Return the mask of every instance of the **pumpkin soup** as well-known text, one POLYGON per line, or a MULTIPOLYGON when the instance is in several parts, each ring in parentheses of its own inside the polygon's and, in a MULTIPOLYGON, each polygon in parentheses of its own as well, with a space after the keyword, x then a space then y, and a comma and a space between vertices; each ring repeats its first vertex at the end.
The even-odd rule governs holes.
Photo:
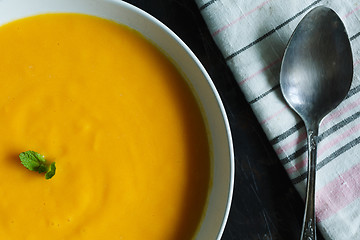
POLYGON ((0 80, 2 88, 0 96, 0 239, 15 240, 68 239, 148 239, 191 239, 200 223, 206 203, 210 180, 210 156, 207 135, 203 119, 197 103, 185 81, 169 60, 155 47, 136 32, 126 27, 107 20, 80 14, 44 14, 15 21, 0 27, 0 80), (41 153, 49 162, 56 162, 56 175, 47 181, 42 174, 28 170, 21 165, 18 154, 29 150, 41 153))

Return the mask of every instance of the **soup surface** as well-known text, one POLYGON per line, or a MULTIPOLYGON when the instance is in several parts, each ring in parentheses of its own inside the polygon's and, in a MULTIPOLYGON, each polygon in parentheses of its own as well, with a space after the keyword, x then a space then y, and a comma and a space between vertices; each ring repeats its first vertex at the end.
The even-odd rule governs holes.
POLYGON ((83 240, 98 239, 167 239, 190 239, 195 233, 203 214, 210 182, 210 160, 209 145, 202 115, 188 86, 172 64, 161 52, 136 32, 128 28, 100 18, 77 14, 45 14, 15 21, 0 27, 0 81, 2 90, 0 96, 0 239, 14 240, 69 239, 83 240), (27 170, 20 162, 18 153, 31 150, 41 153, 47 160, 56 162, 57 170, 53 179, 45 180, 44 175, 27 170))

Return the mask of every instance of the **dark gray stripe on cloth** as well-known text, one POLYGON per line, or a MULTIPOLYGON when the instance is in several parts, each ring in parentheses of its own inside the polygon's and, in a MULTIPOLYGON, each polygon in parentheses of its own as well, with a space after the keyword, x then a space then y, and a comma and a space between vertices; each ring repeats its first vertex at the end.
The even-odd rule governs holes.
POLYGON ((249 104, 252 104, 258 101, 266 96, 272 92, 278 89, 280 89, 280 85, 278 84, 276 85, 270 89, 263 93, 258 96, 249 102, 249 104))
MULTIPOLYGON (((249 102, 249 104, 253 104, 258 101, 260 100, 272 92, 278 89, 279 89, 280 85, 278 84, 276 85, 270 89, 259 95, 249 102)), ((350 38, 350 42, 351 41, 355 39, 360 36, 360 32, 359 32, 355 34, 350 38)))
POLYGON ((236 51, 225 58, 226 61, 228 61, 232 59, 236 56, 253 46, 265 39, 274 33, 278 30, 285 26, 291 22, 304 13, 312 7, 322 1, 323 0, 316 0, 305 8, 297 13, 293 16, 281 24, 274 28, 246 46, 236 51))
POLYGON ((218 0, 212 0, 208 2, 199 7, 199 10, 202 11, 203 10, 218 0))
MULTIPOLYGON (((339 156, 352 148, 360 143, 360 136, 352 141, 335 151, 321 162, 317 164, 317 168, 316 166, 317 171, 321 169, 321 168, 325 166, 333 160, 339 156)), ((297 184, 306 179, 307 177, 307 171, 299 176, 291 180, 293 184, 297 184)))
MULTIPOLYGON (((301 121, 281 134, 275 137, 271 140, 270 139, 270 144, 273 145, 278 143, 285 139, 292 134, 301 129, 304 125, 302 121, 301 121)), ((350 89, 345 99, 347 99, 359 92, 360 92, 360 85, 359 85, 355 87, 351 89, 350 89)))
MULTIPOLYGON (((318 142, 320 142, 322 141, 327 137, 340 129, 344 127, 348 124, 352 122, 360 117, 360 112, 356 112, 356 113, 336 124, 330 128, 326 131, 319 135, 318 142)), ((288 163, 300 156, 304 153, 306 152, 306 145, 303 146, 292 154, 282 159, 279 160, 284 164, 288 163)))

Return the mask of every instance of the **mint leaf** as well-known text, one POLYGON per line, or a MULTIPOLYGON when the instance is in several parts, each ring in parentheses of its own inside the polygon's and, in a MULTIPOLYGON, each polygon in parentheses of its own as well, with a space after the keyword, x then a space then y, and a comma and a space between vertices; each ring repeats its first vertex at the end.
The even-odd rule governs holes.
POLYGON ((49 179, 53 177, 55 174, 56 169, 55 162, 53 162, 52 164, 51 162, 49 169, 45 175, 45 179, 49 179))
POLYGON ((55 163, 51 163, 49 167, 49 165, 46 161, 43 155, 33 151, 27 151, 19 154, 19 157, 21 161, 22 165, 23 165, 28 169, 32 171, 36 171, 40 173, 42 173, 46 172, 45 177, 47 179, 49 179, 55 175, 55 169, 56 171, 55 163))
POLYGON ((32 171, 38 171, 39 173, 44 172, 46 171, 46 167, 44 168, 45 161, 44 157, 39 154, 39 153, 32 151, 28 151, 20 153, 19 157, 21 161, 22 164, 28 169, 32 171))

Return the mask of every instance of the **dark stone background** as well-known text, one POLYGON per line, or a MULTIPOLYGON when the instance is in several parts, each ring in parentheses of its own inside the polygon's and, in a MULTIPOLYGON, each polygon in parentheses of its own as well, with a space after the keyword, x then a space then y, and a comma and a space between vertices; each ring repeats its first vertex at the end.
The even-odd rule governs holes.
MULTIPOLYGON (((235 163, 236 167, 234 196, 228 222, 221 240, 273 240, 277 239, 292 240, 299 239, 301 229, 304 207, 303 202, 294 188, 279 161, 244 97, 236 83, 222 56, 211 37, 196 5, 194 0, 125 0, 128 2, 148 12, 166 25, 173 31, 186 43, 199 59, 207 70, 218 90, 225 106, 232 130, 235 154, 235 163)), ((319 236, 319 240, 323 239, 319 236)))

